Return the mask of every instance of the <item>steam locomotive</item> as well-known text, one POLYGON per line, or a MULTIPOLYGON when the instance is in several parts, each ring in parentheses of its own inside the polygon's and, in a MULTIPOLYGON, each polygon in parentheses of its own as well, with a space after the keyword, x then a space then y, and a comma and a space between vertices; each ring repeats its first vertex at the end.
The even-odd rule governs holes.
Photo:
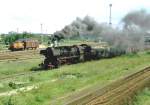
POLYGON ((39 65, 44 69, 54 68, 58 68, 60 65, 65 64, 70 64, 82 62, 93 60, 97 60, 103 58, 109 58, 117 56, 124 54, 125 54, 125 51, 115 49, 107 47, 103 48, 99 46, 93 46, 86 44, 82 44, 80 45, 66 46, 52 47, 48 47, 47 49, 39 51, 41 52, 39 53, 45 56, 45 57, 44 61, 39 65))

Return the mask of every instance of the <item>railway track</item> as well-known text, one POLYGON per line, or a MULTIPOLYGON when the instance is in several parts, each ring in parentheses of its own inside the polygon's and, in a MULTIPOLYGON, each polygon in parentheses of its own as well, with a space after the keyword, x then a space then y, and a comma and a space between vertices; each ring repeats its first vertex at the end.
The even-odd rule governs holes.
POLYGON ((111 84, 103 88, 98 89, 94 90, 91 91, 84 94, 81 94, 75 97, 74 98, 74 99, 65 103, 65 105, 123 105, 127 103, 129 101, 131 101, 131 97, 139 90, 140 90, 146 86, 146 85, 150 85, 150 67, 146 68, 145 69, 133 74, 126 77, 111 84))
POLYGON ((14 60, 23 59, 27 59, 38 58, 39 56, 39 50, 30 50, 28 51, 20 51, 12 52, 8 51, 0 52, 0 61, 7 60, 14 60))
POLYGON ((13 51, 15 52, 9 51, 0 51, 0 55, 7 54, 5 55, 14 54, 19 54, 32 53, 36 53, 40 51, 41 50, 27 50, 23 51, 13 51))

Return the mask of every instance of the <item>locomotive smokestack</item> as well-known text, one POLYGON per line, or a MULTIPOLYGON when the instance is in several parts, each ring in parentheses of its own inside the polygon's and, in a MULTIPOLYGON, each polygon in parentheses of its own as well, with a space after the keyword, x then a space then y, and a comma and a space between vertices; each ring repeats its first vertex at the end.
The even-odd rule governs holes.
POLYGON ((43 24, 40 24, 41 28, 41 43, 43 43, 43 24))

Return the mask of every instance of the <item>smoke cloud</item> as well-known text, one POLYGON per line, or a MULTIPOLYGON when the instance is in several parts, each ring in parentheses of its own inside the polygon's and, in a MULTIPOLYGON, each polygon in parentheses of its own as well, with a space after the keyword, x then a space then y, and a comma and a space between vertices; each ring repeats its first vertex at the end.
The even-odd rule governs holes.
POLYGON ((150 26, 150 14, 145 11, 147 10, 142 10, 144 9, 137 11, 133 11, 127 14, 122 20, 125 24, 124 23, 124 28, 127 29, 138 28, 144 30, 148 30, 150 26))
POLYGON ((145 34, 148 30, 150 26, 150 14, 148 14, 145 10, 142 10, 138 11, 133 11, 129 13, 121 20, 121 24, 123 24, 123 29, 115 28, 111 27, 106 23, 99 23, 95 21, 92 17, 88 16, 87 15, 84 19, 78 18, 69 25, 65 26, 62 30, 55 32, 54 35, 62 36, 66 38, 73 39, 82 39, 91 40, 95 40, 95 41, 100 39, 109 43, 112 47, 129 51, 133 49, 136 50, 143 50, 144 46, 144 36, 145 34))

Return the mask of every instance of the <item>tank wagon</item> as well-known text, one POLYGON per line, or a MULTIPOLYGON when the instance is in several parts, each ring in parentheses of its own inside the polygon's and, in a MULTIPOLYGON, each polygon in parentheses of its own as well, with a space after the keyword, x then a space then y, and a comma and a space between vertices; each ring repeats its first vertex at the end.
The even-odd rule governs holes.
POLYGON ((35 49, 39 47, 39 43, 38 40, 30 39, 20 39, 16 41, 11 44, 10 43, 9 50, 14 51, 20 50, 31 49, 35 49))
POLYGON ((80 45, 66 46, 52 47, 48 47, 47 49, 39 51, 41 52, 39 53, 45 56, 45 57, 44 61, 39 65, 44 69, 54 68, 58 68, 60 65, 65 64, 71 64, 75 63, 88 61, 93 60, 95 60, 103 58, 109 58, 121 55, 125 53, 125 51, 122 51, 111 48, 105 48, 94 46, 94 47, 87 44, 82 44, 80 45))

